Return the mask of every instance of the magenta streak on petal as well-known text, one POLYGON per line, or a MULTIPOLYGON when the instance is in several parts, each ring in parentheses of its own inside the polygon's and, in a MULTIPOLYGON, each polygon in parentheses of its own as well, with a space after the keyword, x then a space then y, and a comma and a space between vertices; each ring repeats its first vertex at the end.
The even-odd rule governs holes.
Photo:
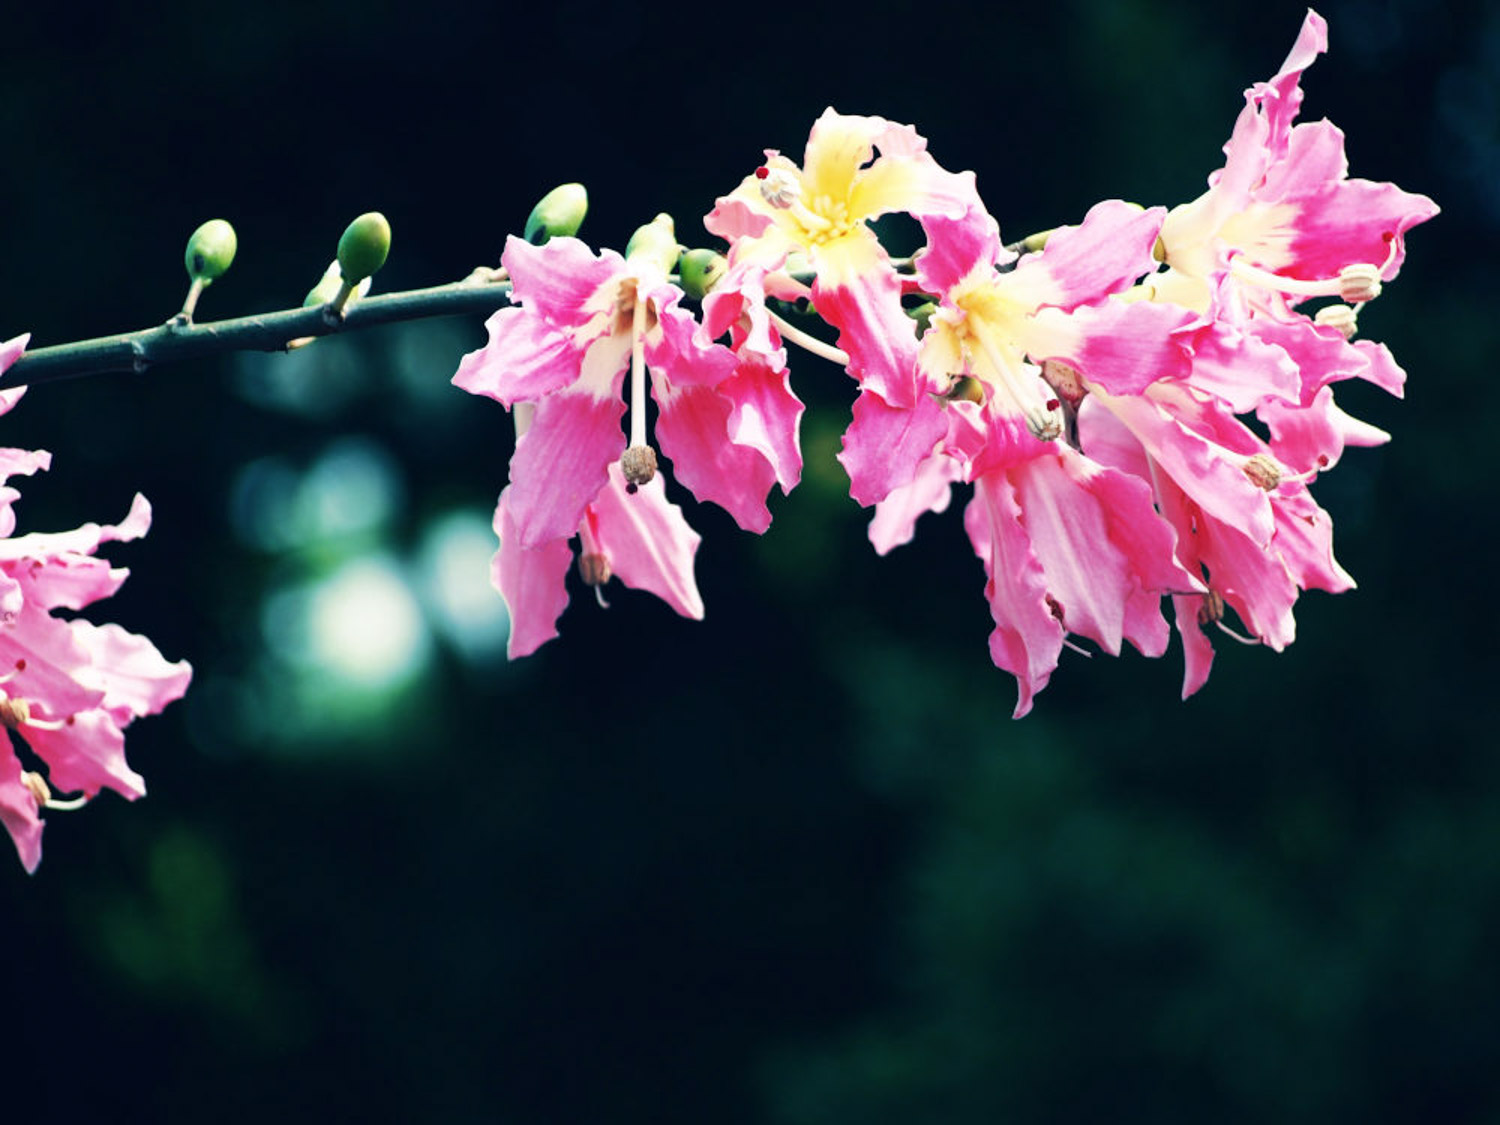
POLYGON ((915 405, 923 390, 915 372, 918 348, 914 322, 903 313, 900 302, 900 280, 882 259, 880 270, 845 276, 838 285, 825 284, 821 278, 813 286, 813 303, 820 315, 839 330, 838 346, 850 356, 848 371, 859 383, 863 391, 876 393, 891 407, 909 408, 915 405))
POLYGON ((1134 284, 1140 277, 1157 269, 1152 250, 1167 212, 1162 208, 1143 209, 1118 200, 1106 200, 1093 206, 1080 226, 1060 228, 1050 236, 1042 253, 1024 257, 1014 271, 1012 284, 1039 291, 1042 305, 1070 309, 1080 304, 1097 302, 1134 284))

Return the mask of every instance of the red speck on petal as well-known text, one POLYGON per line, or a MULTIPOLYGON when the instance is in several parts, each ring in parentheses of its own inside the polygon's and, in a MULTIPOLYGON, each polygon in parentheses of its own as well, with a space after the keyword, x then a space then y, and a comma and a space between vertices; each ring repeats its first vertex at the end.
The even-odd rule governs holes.
POLYGON ((1060 406, 1060 400, 1056 398, 1047 399, 1046 408, 1048 411, 1057 410, 1060 406))
POLYGON ((768 167, 763 165, 756 168, 755 173, 756 178, 763 180, 769 177, 770 171, 768 167))
POLYGON ((27 666, 26 659, 22 658, 16 661, 15 665, 16 671, 24 671, 27 666))

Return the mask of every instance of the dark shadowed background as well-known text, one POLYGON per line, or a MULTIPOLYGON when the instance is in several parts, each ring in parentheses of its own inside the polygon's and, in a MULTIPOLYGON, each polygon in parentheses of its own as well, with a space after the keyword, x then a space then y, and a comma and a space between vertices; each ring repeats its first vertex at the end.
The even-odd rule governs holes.
MULTIPOLYGON (((21 484, 21 531, 121 518, 138 488, 156 507, 151 536, 109 551, 134 577, 95 617, 122 622, 197 669, 189 698, 128 732, 150 798, 53 815, 36 877, 0 856, 7 1120, 587 1122, 948 1125, 1081 1121, 1492 1122, 1500 1119, 1500 780, 1491 584, 1496 433, 1494 266, 1500 215, 1500 11, 1490 2, 1328 1, 1332 49, 1307 75, 1304 115, 1344 127, 1353 174, 1433 195, 1445 213, 1410 236, 1408 268, 1360 320, 1409 370, 1407 401, 1349 386, 1345 408, 1395 433, 1389 448, 1353 451, 1317 488, 1358 591, 1303 599, 1298 643, 1282 655, 1223 644, 1208 688, 1179 703, 1180 661, 1065 657, 1032 717, 1013 723, 1014 682, 988 663, 982 574, 953 511, 923 520, 916 544, 877 560, 833 457, 852 395, 848 379, 794 355, 809 468, 762 541, 692 504, 707 621, 684 623, 654 599, 615 588, 607 613, 576 589, 558 640, 516 666, 505 663, 499 601, 484 584, 491 511, 512 445, 504 410, 447 385, 460 356, 485 338, 478 320, 446 319, 323 341, 292 356, 249 357, 35 388, 0 424, 0 444, 53 450, 55 469, 21 484)), ((697 244, 704 212, 773 146, 796 156, 824 106, 915 123, 944 167, 971 170, 1009 237, 1075 220, 1103 196, 1171 205, 1200 193, 1251 82, 1273 75, 1298 32, 1301 6, 1164 0, 1026 5, 489 6, 169 3, 106 10, 29 5, 8 14, 0 93, 0 339, 29 330, 37 346, 159 323, 181 303, 185 237, 211 216, 237 225, 240 256, 200 305, 200 320, 297 305, 356 213, 382 209, 396 232, 380 290, 437 284, 494 262, 539 195, 566 179, 586 182, 594 203, 582 236, 614 248, 661 209, 697 244)))

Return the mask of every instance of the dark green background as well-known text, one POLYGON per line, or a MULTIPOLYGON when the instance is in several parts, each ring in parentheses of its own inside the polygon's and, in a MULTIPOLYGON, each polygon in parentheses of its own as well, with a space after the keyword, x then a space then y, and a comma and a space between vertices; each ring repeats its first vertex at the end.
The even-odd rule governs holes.
MULTIPOLYGON (((279 408, 233 360, 38 388, 0 423, 0 443, 55 451, 56 469, 22 485, 22 531, 119 518, 139 488, 157 509, 151 537, 110 552, 135 575, 95 617, 122 622, 198 669, 190 698, 128 734, 151 797, 54 817, 37 877, 0 862, 6 1120, 861 1123, 1500 1121, 1500 748, 1496 744, 1492 510, 1500 15, 1492 3, 1329 2, 1332 50, 1308 75, 1305 114, 1343 126, 1354 173, 1432 195, 1445 213, 1409 238, 1409 267, 1360 321, 1411 373, 1406 402, 1351 386, 1340 402, 1397 435, 1389 448, 1354 452, 1317 487, 1359 591, 1300 604, 1301 640, 1283 655, 1224 644, 1208 688, 1180 704, 1180 661, 1066 657, 1031 718, 1013 724, 1014 682, 987 662, 983 578, 954 511, 924 520, 917 544, 876 560, 832 459, 852 387, 837 373, 794 358, 809 469, 762 542, 713 509, 691 508, 707 621, 684 623, 649 597, 617 591, 606 614, 576 591, 559 640, 514 667, 435 645, 425 672, 399 695, 342 701, 261 624, 272 592, 370 552, 410 553, 435 515, 465 508, 487 518, 511 449, 503 410, 445 386, 460 355, 484 339, 475 321, 384 330, 308 349, 279 408), (382 458, 402 497, 387 520, 279 550, 249 546, 230 519, 246 465, 268 457, 295 478, 349 437, 382 458)), ((178 306, 186 233, 216 215, 239 228, 239 260, 203 301, 203 318, 297 304, 355 213, 383 209, 396 231, 382 290, 439 283, 491 262, 542 191, 574 178, 591 188, 590 242, 617 247, 659 209, 674 212, 684 241, 704 240, 698 218, 772 146, 796 156, 824 105, 916 123, 946 168, 970 168, 1008 235, 1073 221, 1103 196, 1170 205, 1198 195, 1251 82, 1274 74, 1303 16, 1292 4, 1076 1, 1052 5, 628 6, 170 4, 8 12, 0 92, 0 338, 30 330, 38 346, 160 322, 178 306)))

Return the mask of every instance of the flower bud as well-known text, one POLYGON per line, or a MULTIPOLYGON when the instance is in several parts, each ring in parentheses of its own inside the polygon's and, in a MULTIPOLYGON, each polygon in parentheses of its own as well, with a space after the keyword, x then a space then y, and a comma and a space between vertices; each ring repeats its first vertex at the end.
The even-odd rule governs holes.
POLYGON ((727 271, 727 259, 722 255, 709 249, 693 249, 683 253, 678 264, 681 286, 688 296, 700 300, 710 292, 727 271))
POLYGON ((233 261, 237 248, 237 236, 231 224, 223 219, 214 219, 204 223, 193 232, 186 247, 185 263, 188 274, 193 281, 206 285, 227 271, 233 261))
POLYGON ((625 256, 626 260, 654 264, 664 272, 671 272, 682 250, 676 240, 673 218, 665 213, 659 213, 653 221, 637 229, 627 244, 625 256))
POLYGON ((361 215, 349 224, 339 242, 337 256, 343 277, 353 285, 377 272, 385 262, 390 247, 391 229, 384 215, 378 212, 370 212, 361 215))
POLYGON ((552 237, 572 236, 578 231, 586 215, 588 204, 587 191, 581 183, 569 183, 558 186, 543 196, 533 209, 524 227, 524 237, 527 242, 537 245, 545 244, 552 237))

